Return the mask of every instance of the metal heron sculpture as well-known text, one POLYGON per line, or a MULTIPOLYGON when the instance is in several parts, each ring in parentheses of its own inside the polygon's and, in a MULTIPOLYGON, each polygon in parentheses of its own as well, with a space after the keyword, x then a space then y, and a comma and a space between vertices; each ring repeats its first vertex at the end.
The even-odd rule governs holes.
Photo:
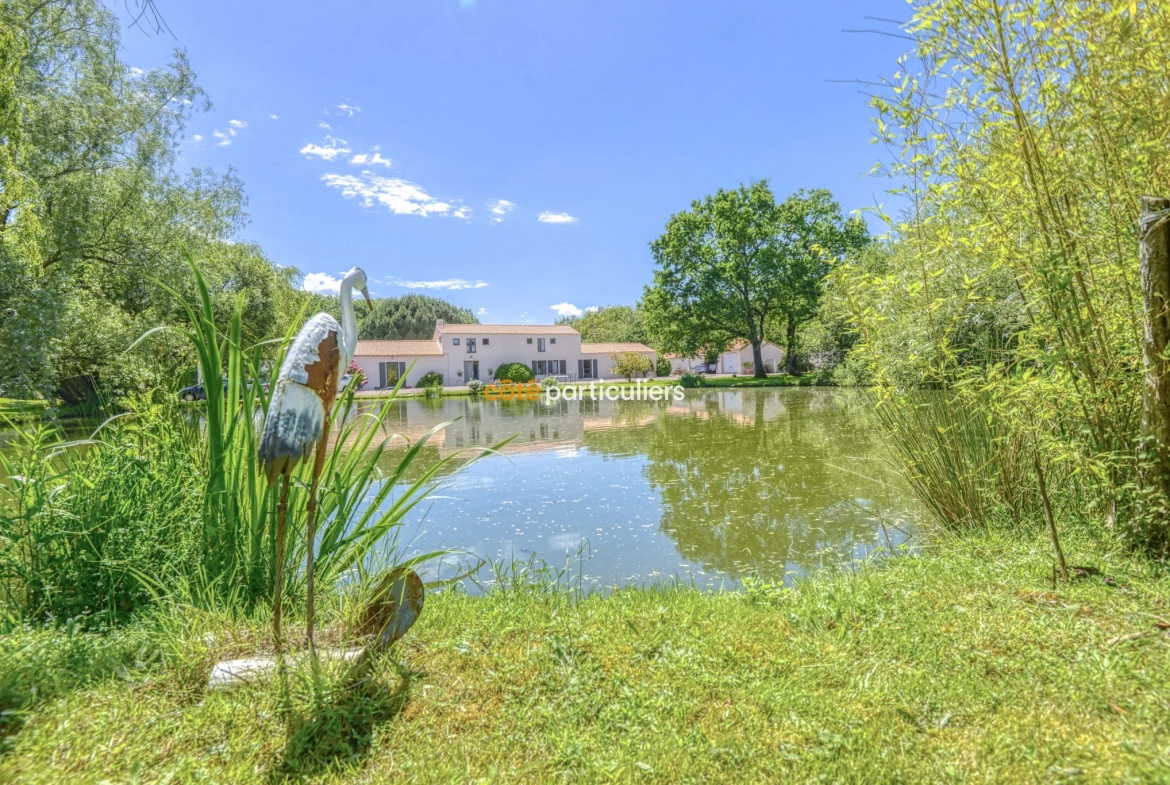
POLYGON ((265 421, 259 449, 259 457, 270 488, 283 476, 283 482, 277 507, 274 615, 274 634, 277 651, 283 650, 281 621, 287 505, 291 474, 301 461, 315 457, 307 505, 306 557, 307 607, 307 635, 310 657, 314 655, 314 550, 318 481, 324 465, 331 424, 330 418, 342 376, 354 354, 357 342, 357 329, 352 300, 353 290, 358 289, 372 309, 364 271, 355 266, 343 278, 340 288, 341 324, 328 313, 318 313, 305 324, 291 345, 279 373, 265 421))

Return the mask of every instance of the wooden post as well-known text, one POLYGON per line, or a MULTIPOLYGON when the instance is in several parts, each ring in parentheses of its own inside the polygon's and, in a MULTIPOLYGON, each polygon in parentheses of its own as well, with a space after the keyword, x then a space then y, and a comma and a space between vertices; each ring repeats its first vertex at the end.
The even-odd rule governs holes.
POLYGON ((1140 270, 1145 310, 1144 341, 1144 372, 1141 452, 1147 455, 1147 486, 1170 497, 1170 456, 1167 451, 1170 446, 1170 375, 1168 371, 1167 350, 1170 343, 1170 199, 1146 196, 1141 198, 1141 213, 1139 227, 1140 251, 1140 270))

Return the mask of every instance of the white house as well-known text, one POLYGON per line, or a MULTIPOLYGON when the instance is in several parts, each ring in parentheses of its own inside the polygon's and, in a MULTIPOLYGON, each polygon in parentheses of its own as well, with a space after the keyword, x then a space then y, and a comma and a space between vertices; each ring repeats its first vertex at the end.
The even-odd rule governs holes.
POLYGON ((444 385, 452 386, 462 385, 473 379, 489 382, 495 380, 495 369, 506 363, 522 363, 530 367, 537 378, 552 375, 568 380, 616 378, 610 354, 630 351, 645 354, 655 363, 657 353, 641 343, 582 343, 578 332, 567 325, 515 325, 449 324, 438 321, 432 340, 358 340, 354 360, 369 381, 368 389, 380 389, 394 386, 401 375, 410 373, 403 386, 416 386, 419 378, 432 370, 442 374, 444 385))
MULTIPOLYGON (((754 371, 754 359, 751 345, 746 339, 736 339, 717 358, 717 372, 727 374, 747 374, 754 371), (745 370, 745 364, 753 370, 745 370)), ((777 373, 784 367, 785 350, 765 339, 760 347, 766 373, 777 373)), ((703 356, 683 357, 679 355, 667 355, 672 365, 672 373, 680 374, 692 370, 698 365, 704 364, 703 356)))

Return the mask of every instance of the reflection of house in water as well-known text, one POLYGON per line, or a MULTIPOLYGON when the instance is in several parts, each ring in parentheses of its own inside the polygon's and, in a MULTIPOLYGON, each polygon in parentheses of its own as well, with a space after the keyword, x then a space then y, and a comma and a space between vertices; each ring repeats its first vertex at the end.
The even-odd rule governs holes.
MULTIPOLYGON (((753 395, 746 398, 740 391, 711 391, 692 395, 681 401, 613 401, 606 399, 507 402, 465 397, 434 399, 406 398, 391 402, 384 420, 387 434, 400 435, 413 444, 443 422, 449 423, 429 441, 429 446, 437 447, 441 458, 463 449, 491 447, 507 439, 513 440, 502 449, 504 453, 532 452, 582 444, 587 433, 618 429, 637 429, 653 424, 662 416, 719 419, 745 425, 777 419, 785 414, 786 408, 780 395, 753 395)), ((372 411, 378 404, 363 404, 358 411, 372 411)), ((405 441, 395 440, 390 447, 407 446, 405 441)))

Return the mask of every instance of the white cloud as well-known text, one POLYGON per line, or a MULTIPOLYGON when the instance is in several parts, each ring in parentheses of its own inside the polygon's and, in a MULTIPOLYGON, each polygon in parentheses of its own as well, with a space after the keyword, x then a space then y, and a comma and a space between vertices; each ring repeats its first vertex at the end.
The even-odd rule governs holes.
POLYGON ((342 280, 326 273, 308 273, 304 278, 302 288, 305 291, 323 294, 338 294, 342 280))
POLYGON ((450 290, 479 289, 490 285, 483 280, 469 281, 462 279, 447 279, 432 281, 405 281, 399 280, 392 282, 398 286, 410 289, 446 289, 450 290))
POLYGON ((308 144, 300 150, 300 153, 308 157, 316 156, 328 161, 332 161, 335 157, 352 152, 350 148, 344 146, 347 142, 343 139, 336 139, 330 136, 325 136, 326 145, 322 145, 308 144))
POLYGON ((507 214, 515 209, 516 204, 503 199, 488 202, 487 207, 493 215, 491 218, 492 222, 499 223, 503 218, 507 214))
POLYGON ((538 218, 540 222, 551 224, 573 224, 577 223, 577 218, 566 213, 556 213, 545 211, 540 214, 538 218))
POLYGON ((332 130, 330 125, 328 123, 324 122, 320 122, 318 126, 320 128, 327 130, 332 130))
POLYGON ((357 165, 362 165, 366 164, 375 165, 382 165, 386 167, 391 167, 391 160, 383 157, 377 152, 370 154, 355 154, 349 161, 350 164, 357 165))
POLYGON ((137 78, 142 76, 146 73, 143 69, 136 67, 131 67, 130 74, 132 78, 137 78))
POLYGON ((227 146, 231 144, 231 139, 228 133, 224 133, 218 129, 214 129, 213 136, 220 141, 217 142, 217 146, 227 146))
POLYGON ((456 218, 466 219, 470 218, 471 214, 471 208, 464 206, 459 206, 452 214, 456 218))
POLYGON ((563 317, 577 317, 582 316, 583 312, 581 309, 570 303, 566 302, 550 306, 550 309, 556 311, 558 316, 563 317))
POLYGON ((192 137, 195 142, 199 142, 203 139, 202 135, 196 134, 192 137))
POLYGON ((584 309, 586 313, 596 312, 600 310, 600 306, 589 306, 584 309))
POLYGON ((270 114, 270 119, 275 120, 279 120, 278 115, 274 114, 270 114))
POLYGON ((353 106, 345 104, 339 104, 341 105, 336 105, 338 109, 342 110, 342 111, 347 113, 348 116, 352 117, 355 112, 362 112, 361 108, 357 106, 353 106))
POLYGON ((476 313, 477 317, 487 316, 489 313, 485 307, 479 307, 476 313))
POLYGON ((244 121, 236 119, 229 120, 229 125, 235 128, 240 129, 247 127, 248 123, 244 121))
POLYGON ((364 206, 370 207, 379 202, 394 214, 428 216, 434 214, 449 214, 462 218, 467 218, 466 209, 434 198, 419 186, 403 179, 382 177, 364 170, 360 175, 325 174, 322 179, 328 186, 339 189, 345 198, 360 198, 364 206))

